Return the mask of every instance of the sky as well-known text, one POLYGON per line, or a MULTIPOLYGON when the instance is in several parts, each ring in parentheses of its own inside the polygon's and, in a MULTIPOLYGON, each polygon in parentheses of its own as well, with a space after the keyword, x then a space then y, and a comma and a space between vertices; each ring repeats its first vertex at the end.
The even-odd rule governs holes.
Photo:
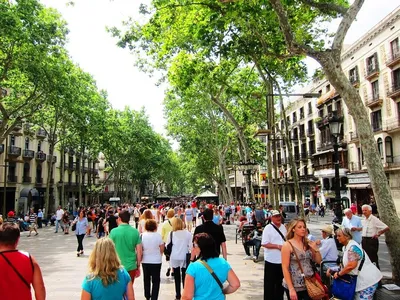
MULTIPOLYGON (((56 8, 67 22, 69 31, 67 48, 74 62, 78 64, 85 71, 93 75, 99 88, 107 91, 112 106, 117 109, 122 109, 126 106, 139 111, 143 106, 155 131, 166 135, 165 127, 166 123, 163 114, 163 104, 164 92, 163 87, 156 87, 156 78, 151 78, 134 66, 135 58, 127 49, 122 49, 116 46, 116 41, 106 30, 107 25, 121 27, 122 22, 130 17, 140 21, 138 10, 140 3, 149 4, 151 0, 74 0, 74 6, 66 6, 67 0, 39 0, 46 6, 56 8)), ((357 21, 353 23, 345 40, 345 44, 353 43, 398 6, 398 0, 366 0, 364 5, 358 16, 357 21)), ((307 60, 310 70, 315 69, 318 65, 310 59, 307 60)))

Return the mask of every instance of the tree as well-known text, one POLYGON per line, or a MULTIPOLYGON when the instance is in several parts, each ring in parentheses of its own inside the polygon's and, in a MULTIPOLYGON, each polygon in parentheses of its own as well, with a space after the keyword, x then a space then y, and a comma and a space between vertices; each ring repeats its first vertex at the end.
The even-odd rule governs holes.
POLYGON ((14 127, 25 119, 40 111, 40 109, 46 102, 47 97, 59 83, 59 71, 58 58, 62 53, 67 31, 65 23, 55 10, 44 8, 37 0, 22 0, 18 1, 1 1, 0 6, 0 89, 0 113, 2 120, 0 127, 0 142, 4 141, 14 127), (49 76, 50 74, 57 75, 56 77, 49 76))

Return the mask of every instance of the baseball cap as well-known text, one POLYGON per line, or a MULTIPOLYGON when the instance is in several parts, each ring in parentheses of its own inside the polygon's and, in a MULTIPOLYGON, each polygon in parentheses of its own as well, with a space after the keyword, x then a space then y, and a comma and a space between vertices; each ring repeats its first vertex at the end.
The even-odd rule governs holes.
POLYGON ((7 215, 9 217, 14 217, 15 215, 13 211, 9 211, 7 215))
POLYGON ((274 216, 281 215, 279 211, 275 210, 272 210, 271 212, 271 216, 274 216))

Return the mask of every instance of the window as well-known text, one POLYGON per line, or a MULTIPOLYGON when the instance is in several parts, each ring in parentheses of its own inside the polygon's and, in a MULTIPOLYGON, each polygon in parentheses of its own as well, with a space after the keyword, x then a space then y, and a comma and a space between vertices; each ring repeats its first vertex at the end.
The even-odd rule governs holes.
POLYGON ((29 139, 27 136, 25 139, 25 150, 29 150, 29 139))
POLYGON ((313 121, 311 120, 308 121, 308 126, 307 126, 308 128, 308 132, 307 130, 308 135, 310 135, 314 134, 314 130, 313 121))
POLYGON ((399 38, 397 38, 390 43, 391 55, 392 59, 395 59, 400 56, 400 55, 399 38))
POLYGON ((304 118, 304 107, 301 107, 300 110, 300 120, 304 118))
POLYGON ((293 112, 292 118, 293 122, 293 123, 297 122, 297 116, 296 112, 293 112))
POLYGON ((379 111, 372 112, 371 115, 371 123, 373 131, 378 131, 382 130, 382 123, 381 110, 377 110, 379 111))
POLYGON ((375 81, 371 83, 372 93, 372 99, 374 100, 379 99, 379 83, 377 79, 376 81, 375 81))
POLYGON ((369 75, 378 71, 378 60, 377 53, 373 53, 375 54, 367 58, 367 75, 369 75))
POLYGON ((393 163, 393 149, 392 138, 388 136, 385 139, 385 144, 386 158, 386 162, 389 163, 393 163))
POLYGON ((8 170, 8 181, 12 182, 16 182, 17 181, 16 178, 16 163, 14 162, 9 162, 8 167, 9 165, 8 170))
POLYGON ((308 115, 311 115, 312 113, 312 104, 310 101, 308 104, 308 115))
POLYGON ((281 130, 284 130, 285 126, 284 125, 284 120, 281 120, 281 130))
POLYGON ((305 135, 305 125, 303 124, 301 125, 300 126, 300 132, 299 135, 300 133, 300 138, 304 137, 305 135))
POLYGON ((16 137, 13 135, 11 135, 10 138, 10 144, 11 146, 15 146, 16 137))
POLYGON ((286 119, 287 119, 287 124, 290 125, 291 124, 290 121, 290 117, 288 115, 286 119))
POLYGON ((381 159, 383 159, 383 145, 382 138, 378 138, 377 143, 378 149, 381 159))
POLYGON ((40 163, 38 166, 37 164, 36 173, 36 183, 37 183, 41 184, 42 182, 42 169, 40 163))
POLYGON ((308 145, 309 151, 310 154, 314 154, 315 152, 315 141, 310 141, 308 145))
POLYGON ((328 114, 332 113, 333 109, 332 110, 332 105, 331 104, 327 106, 327 110, 328 114))
POLYGON ((329 83, 326 87, 326 92, 329 92, 331 89, 331 87, 329 83))
POLYGON ((42 142, 40 141, 38 141, 38 146, 37 150, 38 152, 42 151, 41 148, 41 146, 42 142))
POLYGON ((400 68, 395 70, 392 73, 393 90, 396 91, 399 89, 400 89, 400 68))
POLYGON ((352 84, 360 82, 359 81, 359 79, 358 66, 355 66, 354 68, 349 71, 349 79, 352 84))

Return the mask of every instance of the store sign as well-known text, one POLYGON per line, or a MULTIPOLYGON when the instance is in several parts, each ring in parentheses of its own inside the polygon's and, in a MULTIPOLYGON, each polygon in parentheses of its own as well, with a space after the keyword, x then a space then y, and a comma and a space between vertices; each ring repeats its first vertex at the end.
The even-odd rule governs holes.
POLYGON ((362 173, 364 174, 354 174, 348 175, 348 183, 351 184, 367 184, 371 183, 371 181, 367 173, 362 173))

